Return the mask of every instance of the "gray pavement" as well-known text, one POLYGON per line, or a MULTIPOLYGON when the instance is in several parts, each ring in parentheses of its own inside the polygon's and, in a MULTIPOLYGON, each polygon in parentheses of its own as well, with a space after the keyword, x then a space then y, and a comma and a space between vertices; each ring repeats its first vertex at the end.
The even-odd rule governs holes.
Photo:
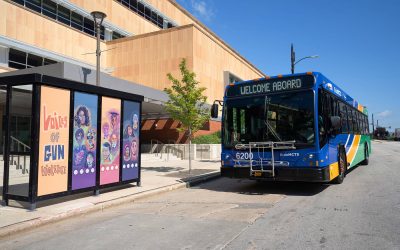
POLYGON ((45 226, 38 229, 6 238, 0 244, 0 249, 157 249, 343 249, 400 249, 400 179, 400 142, 374 142, 370 165, 358 167, 348 174, 342 185, 330 185, 303 183, 257 183, 253 181, 221 178, 187 189, 182 189, 151 197, 106 210, 100 213, 90 213, 80 217, 45 226))
POLYGON ((75 217, 81 214, 104 210, 110 207, 133 202, 141 198, 185 187, 191 182, 195 182, 214 177, 219 176, 220 161, 193 161, 193 171, 189 176, 188 171, 188 160, 176 160, 166 161, 162 160, 150 161, 142 161, 142 178, 140 187, 136 186, 136 183, 129 184, 120 189, 102 190, 100 196, 93 196, 90 192, 71 196, 64 197, 38 203, 38 207, 35 211, 30 211, 21 207, 19 203, 10 201, 10 206, 0 206, 0 238, 27 229, 34 228, 41 225, 58 221, 66 218, 75 217))

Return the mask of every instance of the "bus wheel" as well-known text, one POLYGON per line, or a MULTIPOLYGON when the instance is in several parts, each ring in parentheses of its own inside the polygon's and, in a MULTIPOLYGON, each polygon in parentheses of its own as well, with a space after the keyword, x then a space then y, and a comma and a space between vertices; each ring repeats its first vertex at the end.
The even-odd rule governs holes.
POLYGON ((339 174, 337 178, 335 179, 334 179, 333 183, 337 184, 341 184, 343 181, 345 177, 345 175, 347 168, 347 164, 346 155, 344 149, 341 148, 339 149, 338 160, 339 174))
POLYGON ((365 148, 364 153, 365 157, 363 162, 361 163, 364 165, 368 165, 369 163, 369 155, 368 146, 369 145, 365 144, 365 148))

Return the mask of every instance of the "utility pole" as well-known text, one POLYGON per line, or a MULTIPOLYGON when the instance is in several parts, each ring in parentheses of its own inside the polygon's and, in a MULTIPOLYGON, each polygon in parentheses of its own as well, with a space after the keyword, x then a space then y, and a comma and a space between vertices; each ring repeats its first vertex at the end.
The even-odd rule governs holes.
POLYGON ((93 18, 95 24, 96 34, 96 86, 100 86, 100 58, 101 54, 100 45, 100 38, 101 26, 103 21, 106 16, 106 14, 102 12, 98 11, 92 11, 91 14, 93 18))
POLYGON ((293 42, 291 45, 291 74, 294 74, 295 56, 295 51, 294 53, 293 42))
POLYGON ((308 59, 314 59, 319 57, 318 55, 308 56, 302 58, 297 61, 296 60, 295 53, 293 45, 293 42, 291 45, 291 74, 294 74, 295 66, 298 63, 303 60, 308 59))

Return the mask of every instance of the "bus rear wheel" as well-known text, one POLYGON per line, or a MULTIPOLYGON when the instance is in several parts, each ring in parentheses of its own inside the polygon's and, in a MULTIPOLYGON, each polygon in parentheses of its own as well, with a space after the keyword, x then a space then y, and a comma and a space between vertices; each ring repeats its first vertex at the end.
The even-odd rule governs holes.
POLYGON ((368 146, 369 145, 365 144, 364 154, 365 156, 364 161, 361 163, 364 165, 368 165, 369 163, 369 155, 368 146))
POLYGON ((347 169, 347 161, 345 152, 343 148, 341 148, 339 149, 338 158, 338 163, 339 173, 338 177, 334 179, 333 183, 338 184, 339 184, 343 183, 347 169))

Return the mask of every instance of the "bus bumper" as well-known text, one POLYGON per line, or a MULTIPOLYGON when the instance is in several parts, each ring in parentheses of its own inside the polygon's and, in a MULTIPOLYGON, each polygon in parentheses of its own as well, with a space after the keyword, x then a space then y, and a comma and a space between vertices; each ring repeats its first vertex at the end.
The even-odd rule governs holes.
POLYGON ((266 172, 262 172, 261 176, 250 176, 250 167, 221 167, 221 177, 237 178, 252 179, 256 180, 289 181, 294 181, 317 182, 330 182, 330 174, 329 167, 321 168, 309 168, 311 167, 303 168, 295 168, 291 167, 283 168, 275 168, 275 177, 272 177, 270 173, 266 172))

